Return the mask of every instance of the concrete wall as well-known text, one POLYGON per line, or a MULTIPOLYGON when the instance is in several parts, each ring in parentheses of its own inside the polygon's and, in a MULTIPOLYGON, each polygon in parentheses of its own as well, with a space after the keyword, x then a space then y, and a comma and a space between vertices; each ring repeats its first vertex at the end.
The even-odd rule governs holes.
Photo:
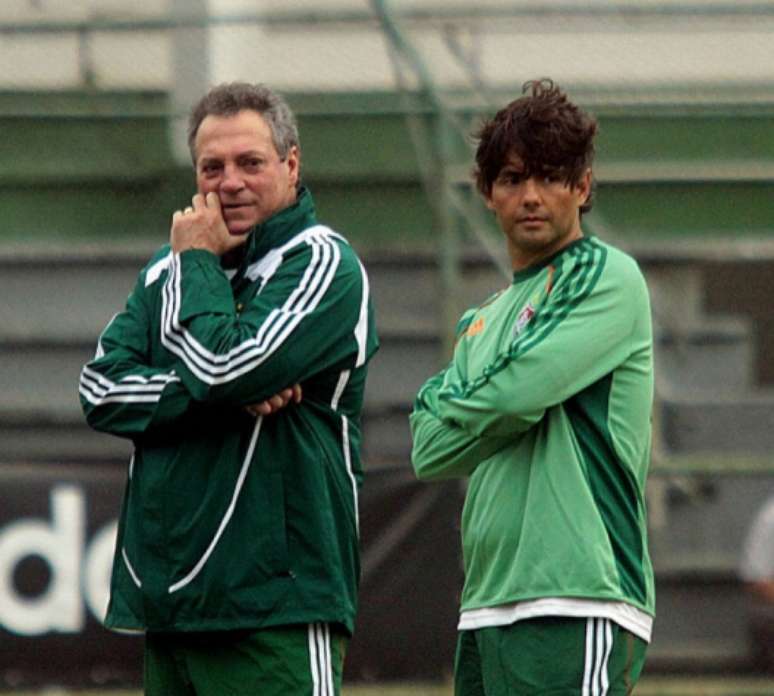
MULTIPOLYGON (((727 85, 771 92, 774 82, 770 48, 774 34, 774 7, 771 2, 746 3, 742 10, 722 10, 716 2, 612 2, 608 0, 534 3, 493 0, 471 4, 453 0, 399 0, 389 3, 436 81, 443 86, 470 85, 469 69, 463 69, 454 51, 466 57, 476 75, 492 86, 515 86, 530 78, 549 74, 565 85, 628 92, 673 90, 709 101, 719 88, 727 85)), ((392 89, 396 83, 388 46, 368 0, 296 0, 279 5, 267 0, 202 0, 210 67, 207 80, 262 80, 284 90, 392 89)), ((176 5, 172 0, 145 0, 129 3, 112 0, 82 0, 64 3, 51 0, 8 0, 0 5, 0 26, 5 32, 0 47, 0 64, 13 68, 0 71, 0 88, 70 88, 89 83, 102 88, 171 88, 175 80, 175 37, 169 23, 176 5), (91 21, 95 25, 84 34, 77 31, 91 21)), ((192 12, 178 9, 177 20, 190 22, 192 12)))

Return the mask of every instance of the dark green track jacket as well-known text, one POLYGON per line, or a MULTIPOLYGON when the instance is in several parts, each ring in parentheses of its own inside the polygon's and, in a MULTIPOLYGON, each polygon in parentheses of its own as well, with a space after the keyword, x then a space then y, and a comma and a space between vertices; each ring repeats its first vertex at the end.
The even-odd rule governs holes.
POLYGON ((250 234, 247 256, 230 281, 215 255, 199 249, 173 255, 168 246, 160 250, 143 270, 123 312, 113 318, 101 336, 95 357, 82 370, 79 396, 89 424, 96 429, 132 439, 135 445, 120 518, 106 625, 113 628, 164 631, 200 631, 248 629, 295 623, 335 622, 353 630, 359 572, 357 499, 362 473, 359 454, 360 422, 367 363, 378 346, 366 272, 346 240, 316 222, 312 196, 301 188, 297 203, 274 216, 250 234), (303 400, 267 417, 250 417, 243 406, 256 403, 297 382, 303 386, 303 400))

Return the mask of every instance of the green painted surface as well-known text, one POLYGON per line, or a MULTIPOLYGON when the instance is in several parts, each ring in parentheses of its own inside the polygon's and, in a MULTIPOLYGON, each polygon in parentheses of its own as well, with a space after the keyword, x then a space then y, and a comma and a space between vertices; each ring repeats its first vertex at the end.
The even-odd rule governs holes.
POLYGON ((123 117, 129 115, 156 116, 166 113, 169 109, 169 99, 164 93, 153 91, 72 90, 48 90, 42 89, 31 91, 20 90, 10 91, 0 91, 0 119, 7 116, 70 117, 101 115, 115 117, 123 117))
POLYGON ((383 182, 371 183, 364 182, 345 186, 332 181, 319 181, 310 179, 309 184, 317 202, 319 218, 339 231, 354 243, 359 243, 381 247, 388 245, 404 246, 425 245, 434 239, 431 210, 419 185, 383 182))
POLYGON ((0 185, 34 186, 38 181, 57 182, 78 179, 122 178, 127 179, 153 176, 170 165, 170 159, 165 122, 158 118, 109 118, 85 117, 61 119, 36 117, 0 117, 4 142, 0 146, 0 159, 4 165, 0 171, 0 185))
MULTIPOLYGON (((348 115, 335 116, 325 115, 311 115, 299 117, 299 121, 303 158, 302 168, 318 177, 385 178, 406 181, 416 181, 419 175, 414 149, 402 115, 376 115, 348 115)), ((422 118, 425 125, 428 119, 422 118)))
POLYGON ((31 241, 34 237, 59 241, 69 239, 80 242, 113 238, 117 240, 138 239, 166 239, 173 210, 189 205, 192 185, 176 172, 166 177, 150 177, 131 180, 110 178, 66 181, 57 184, 33 185, 18 187, 0 187, 0 219, 5 220, 0 238, 9 241, 31 241))
POLYGON ((774 159, 774 114, 763 111, 757 114, 672 113, 654 114, 649 116, 627 115, 600 116, 600 128, 597 144, 598 155, 603 161, 632 160, 648 161, 667 160, 698 161, 714 158, 722 160, 753 159, 774 159))
POLYGON ((596 208, 604 217, 610 227, 623 238, 646 239, 651 235, 655 238, 710 236, 747 237, 765 235, 774 236, 774 182, 653 182, 649 183, 603 184, 598 187, 596 208))
MULTIPOLYGON (((192 184, 187 167, 173 163, 167 130, 168 98, 162 93, 58 92, 24 93, 0 92, 0 215, 3 221, 0 239, 15 240, 31 238, 98 239, 108 233, 119 238, 165 239, 171 213, 188 202, 192 184)), ((731 238, 774 237, 774 105, 727 104, 718 107, 642 106, 597 106, 599 119, 598 165, 614 175, 603 176, 597 192, 597 209, 618 237, 662 241, 711 235, 731 238)), ((407 124, 406 109, 423 134, 437 122, 425 99, 416 94, 405 100, 393 93, 287 95, 298 114, 303 148, 302 175, 315 193, 322 219, 362 245, 434 246, 438 242, 432 214, 421 180, 416 147, 407 124)), ((462 132, 447 143, 463 179, 471 164, 470 142, 463 139, 473 131, 478 113, 466 113, 462 132)), ((438 166, 430 163, 429 178, 436 179, 438 166)))

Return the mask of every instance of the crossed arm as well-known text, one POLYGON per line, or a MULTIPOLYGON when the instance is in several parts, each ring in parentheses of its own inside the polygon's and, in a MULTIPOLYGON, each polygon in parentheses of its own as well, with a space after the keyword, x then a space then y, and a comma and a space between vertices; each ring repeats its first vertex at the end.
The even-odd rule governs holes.
POLYGON ((547 410, 566 401, 613 371, 639 350, 643 357, 635 369, 645 370, 650 348, 650 314, 646 288, 640 274, 624 270, 608 281, 590 285, 587 292, 556 293, 538 311, 522 335, 501 347, 484 367, 470 368, 478 364, 476 339, 463 337, 458 343, 450 366, 427 382, 420 391, 411 418, 413 439, 412 462, 419 478, 444 478, 470 475, 477 465, 495 452, 520 438, 542 420, 547 410))
MULTIPOLYGON (((100 338, 96 356, 83 368, 79 388, 82 404, 88 420, 95 428, 129 437, 172 427, 191 410, 196 401, 189 386, 182 380, 178 369, 168 362, 164 365, 154 364, 151 355, 151 333, 159 329, 150 306, 148 287, 154 282, 143 272, 127 302, 125 309, 111 320, 100 338)), ((205 199, 198 193, 191 208, 174 214, 170 237, 173 249, 181 253, 194 249, 209 251, 213 256, 212 267, 216 266, 216 252, 223 254, 245 242, 244 238, 229 235, 221 216, 217 195, 212 194, 205 199)), ((251 415, 269 415, 303 399, 300 383, 290 385, 279 385, 265 397, 236 401, 232 405, 242 407, 251 415)), ((223 277, 218 288, 229 306, 234 304, 228 281, 223 277)), ((163 265, 166 259, 160 257, 155 263, 163 265)))

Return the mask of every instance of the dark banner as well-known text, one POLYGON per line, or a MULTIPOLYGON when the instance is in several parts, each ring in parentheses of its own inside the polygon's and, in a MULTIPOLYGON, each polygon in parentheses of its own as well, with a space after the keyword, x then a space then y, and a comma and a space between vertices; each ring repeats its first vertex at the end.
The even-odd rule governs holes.
POLYGON ((458 481, 428 484, 417 482, 410 470, 387 469, 368 472, 361 499, 362 575, 358 621, 345 668, 345 677, 355 680, 434 680, 448 677, 453 665, 459 597, 463 580, 459 534, 459 521, 463 498, 462 486, 458 481))
MULTIPOLYGON (((113 466, 0 465, 0 687, 13 688, 56 684, 66 686, 132 686, 141 682, 142 637, 116 634, 103 628, 100 622, 106 604, 117 517, 126 471, 113 466)), ((360 500, 363 565, 359 619, 347 660, 346 675, 349 680, 432 679, 446 677, 452 665, 458 593, 461 586, 458 527, 461 493, 457 483, 425 485, 416 481, 408 469, 369 470, 360 500)))
POLYGON ((12 687, 53 683, 65 685, 138 683, 142 656, 142 645, 136 636, 121 635, 105 630, 100 623, 106 604, 115 535, 116 518, 124 483, 124 473, 117 467, 75 467, 5 465, 0 470, 0 648, 3 686, 12 687))

